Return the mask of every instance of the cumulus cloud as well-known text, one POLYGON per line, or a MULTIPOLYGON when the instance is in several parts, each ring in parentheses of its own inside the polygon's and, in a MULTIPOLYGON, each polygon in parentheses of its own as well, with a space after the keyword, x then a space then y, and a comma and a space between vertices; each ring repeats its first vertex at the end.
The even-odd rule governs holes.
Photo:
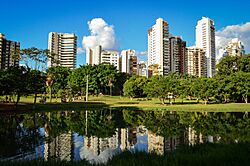
POLYGON ((112 50, 118 49, 117 48, 117 42, 114 29, 114 26, 110 25, 109 25, 101 18, 95 18, 90 21, 88 21, 88 23, 90 34, 89 36, 84 36, 82 42, 84 48, 88 48, 86 47, 92 48, 98 45, 101 45, 103 49, 112 50))
POLYGON ((216 32, 216 47, 217 51, 222 48, 224 48, 231 39, 235 38, 239 38, 243 43, 244 44, 246 53, 250 53, 250 22, 248 22, 244 24, 234 25, 227 26, 216 32))

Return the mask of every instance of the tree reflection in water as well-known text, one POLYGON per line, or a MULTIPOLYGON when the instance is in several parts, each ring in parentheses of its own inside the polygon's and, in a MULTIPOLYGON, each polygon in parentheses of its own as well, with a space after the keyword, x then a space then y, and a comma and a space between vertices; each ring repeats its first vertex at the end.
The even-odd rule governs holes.
POLYGON ((248 112, 241 113, 211 112, 177 112, 126 110, 120 110, 102 109, 104 110, 88 111, 89 110, 79 111, 49 112, 26 114, 0 114, 0 156, 2 160, 9 159, 28 159, 41 158, 47 160, 54 158, 64 160, 76 160, 85 159, 91 162, 105 162, 111 157, 125 150, 145 150, 149 152, 155 152, 159 154, 163 154, 167 152, 171 152, 179 148, 183 145, 191 145, 208 142, 228 144, 238 142, 250 142, 250 121, 248 112))

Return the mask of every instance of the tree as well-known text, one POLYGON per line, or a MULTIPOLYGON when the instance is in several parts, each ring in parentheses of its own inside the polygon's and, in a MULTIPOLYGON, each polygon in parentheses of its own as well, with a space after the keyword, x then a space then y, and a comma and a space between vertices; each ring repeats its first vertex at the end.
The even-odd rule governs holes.
POLYGON ((241 72, 237 72, 233 77, 234 78, 233 80, 235 83, 236 89, 236 93, 241 96, 242 96, 246 104, 247 102, 248 104, 248 99, 250 95, 250 73, 241 72))
POLYGON ((71 91, 75 94, 80 92, 81 96, 82 96, 85 91, 86 83, 87 68, 82 66, 81 67, 74 70, 73 70, 69 76, 68 81, 68 87, 73 90, 71 91))
POLYGON ((47 87, 48 85, 49 91, 49 95, 50 93, 49 99, 50 97, 50 102, 52 102, 52 88, 54 81, 54 76, 51 74, 47 74, 46 83, 47 87))
POLYGON ((217 75, 229 75, 238 71, 239 71, 240 61, 240 57, 236 56, 227 56, 223 58, 217 66, 217 75))
POLYGON ((56 91, 57 92, 62 89, 66 89, 66 88, 68 84, 68 76, 69 76, 71 72, 69 68, 58 66, 54 67, 50 67, 47 71, 47 83, 50 83, 46 85, 51 88, 50 89, 50 90, 53 95, 56 91))
POLYGON ((167 99, 169 95, 168 95, 170 91, 169 77, 159 76, 155 76, 150 79, 150 80, 147 84, 145 88, 145 92, 148 96, 149 97, 155 97, 159 98, 159 100, 163 103, 161 104, 165 104, 165 99, 167 99))
POLYGON ((241 57, 237 56, 227 56, 223 58, 217 66, 217 75, 229 75, 239 71, 248 72, 250 72, 250 54, 241 57))
POLYGON ((132 76, 127 73, 119 72, 118 72, 116 76, 116 81, 114 83, 114 89, 113 93, 117 95, 122 95, 123 93, 123 86, 126 81, 132 76))
POLYGON ((115 80, 114 74, 110 74, 108 79, 109 79, 108 85, 110 89, 110 96, 112 96, 112 92, 113 82, 115 81, 114 78, 115 80))
POLYGON ((130 97, 131 99, 137 97, 143 97, 145 95, 143 89, 144 91, 144 88, 147 82, 147 78, 145 77, 132 76, 130 79, 125 82, 123 90, 124 91, 124 95, 130 97))
POLYGON ((114 65, 104 64, 99 64, 101 65, 93 66, 96 68, 97 72, 97 74, 95 73, 92 74, 97 76, 93 78, 96 78, 95 82, 97 83, 98 91, 105 93, 107 91, 107 87, 109 87, 109 94, 112 95, 112 88, 116 80, 117 74, 117 70, 115 66, 114 65))
POLYGON ((19 102, 21 96, 24 96, 29 94, 29 92, 27 88, 28 80, 29 82, 28 76, 28 72, 27 68, 26 68, 22 66, 18 67, 12 67, 8 68, 5 72, 6 72, 5 77, 6 78, 5 83, 9 85, 5 86, 7 88, 8 88, 5 92, 5 94, 9 94, 15 96, 16 98, 16 100, 15 105, 17 106, 19 102))
POLYGON ((211 97, 215 97, 214 96, 216 92, 217 86, 216 80, 213 78, 200 78, 199 84, 198 82, 200 88, 199 92, 198 92, 201 99, 204 100, 205 104, 206 105, 211 97))
POLYGON ((30 68, 36 70, 40 69, 44 70, 46 65, 47 60, 49 51, 46 49, 44 50, 33 47, 31 48, 23 49, 20 51, 22 58, 23 59, 25 63, 27 68, 30 68))
POLYGON ((226 103, 230 100, 232 99, 232 94, 234 90, 234 84, 231 79, 231 75, 227 76, 217 76, 216 79, 217 84, 218 84, 215 95, 215 99, 216 97, 220 102, 223 101, 226 103))
POLYGON ((0 95, 5 95, 9 88, 6 86, 10 85, 5 81, 9 78, 6 77, 7 74, 5 70, 0 70, 0 95))
POLYGON ((28 72, 28 76, 27 89, 29 93, 33 93, 34 95, 34 105, 36 104, 37 94, 42 93, 44 92, 45 88, 46 78, 45 74, 38 70, 32 70, 28 72))
POLYGON ((249 54, 247 55, 246 55, 240 58, 239 70, 245 72, 250 72, 250 54, 249 54))

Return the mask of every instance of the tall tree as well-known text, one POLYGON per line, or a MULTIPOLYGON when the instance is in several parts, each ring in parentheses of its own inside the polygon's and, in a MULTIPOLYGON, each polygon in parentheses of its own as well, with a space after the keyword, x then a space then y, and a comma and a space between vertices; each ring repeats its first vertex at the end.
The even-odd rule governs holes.
POLYGON ((34 105, 36 104, 37 94, 42 93, 46 90, 45 89, 46 78, 45 74, 41 72, 38 70, 32 70, 28 72, 28 76, 27 89, 29 92, 29 93, 33 93, 34 95, 34 105))
POLYGON ((148 97, 155 97, 159 98, 159 100, 163 103, 161 104, 165 104, 165 100, 167 99, 169 95, 170 89, 169 77, 159 76, 155 76, 151 78, 145 87, 145 93, 146 93, 148 97))
POLYGON ((144 87, 145 87, 147 82, 147 78, 146 77, 132 76, 130 79, 125 82, 123 90, 125 96, 127 96, 131 98, 131 99, 137 97, 143 97, 145 95, 144 92, 144 87))
POLYGON ((58 66, 54 67, 50 67, 47 71, 48 78, 49 80, 53 79, 53 83, 51 87, 52 88, 51 90, 53 94, 54 94, 59 91, 63 89, 64 90, 65 90, 68 84, 68 76, 69 76, 71 72, 69 68, 58 66))
POLYGON ((236 93, 241 96, 242 96, 243 100, 244 98, 245 103, 248 103, 248 99, 250 95, 250 73, 241 72, 237 72, 234 76, 233 79, 235 83, 236 89, 236 93))
POLYGON ((6 73, 5 78, 8 80, 5 80, 8 85, 7 87, 9 88, 7 91, 7 93, 16 97, 16 103, 15 101, 16 107, 18 104, 21 96, 24 96, 29 94, 29 92, 27 88, 27 84, 29 80, 28 77, 28 69, 22 66, 18 67, 11 67, 6 70, 6 73))
POLYGON ((44 49, 39 49, 34 47, 30 47, 32 48, 23 49, 20 51, 22 58, 24 61, 27 68, 30 68, 36 70, 44 70, 45 68, 48 56, 48 52, 49 53, 47 49, 43 50, 44 49))
POLYGON ((199 95, 200 96, 203 101, 204 99, 205 105, 208 103, 209 99, 211 99, 215 95, 217 87, 217 83, 215 79, 213 78, 200 78, 200 83, 199 81, 200 86, 199 95))

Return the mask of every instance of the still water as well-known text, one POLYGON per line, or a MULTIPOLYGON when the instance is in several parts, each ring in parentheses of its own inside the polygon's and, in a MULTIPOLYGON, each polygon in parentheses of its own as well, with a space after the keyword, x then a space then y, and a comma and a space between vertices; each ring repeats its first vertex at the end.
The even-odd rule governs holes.
POLYGON ((160 154, 169 152, 173 152, 184 145, 191 145, 210 142, 215 143, 223 143, 227 144, 237 142, 250 142, 250 112, 226 113, 183 112, 142 111, 118 110, 105 109, 93 111, 88 110, 80 111, 48 112, 28 114, 0 114, 0 160, 40 159, 47 160, 53 159, 68 160, 86 160, 92 163, 104 163, 113 156, 125 150, 153 152, 160 154))

